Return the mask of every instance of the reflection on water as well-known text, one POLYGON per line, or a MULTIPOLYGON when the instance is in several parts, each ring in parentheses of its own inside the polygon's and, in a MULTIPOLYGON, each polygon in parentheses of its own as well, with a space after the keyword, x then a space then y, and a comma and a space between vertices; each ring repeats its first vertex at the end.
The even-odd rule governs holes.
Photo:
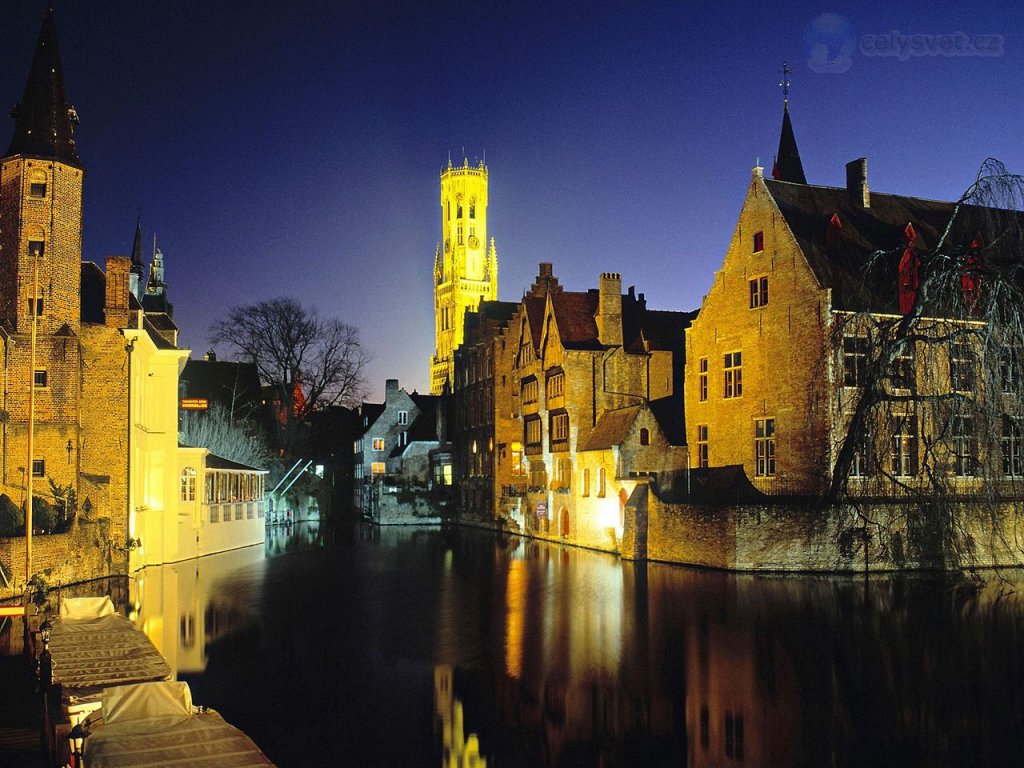
POLYGON ((958 588, 940 576, 884 576, 865 581, 845 578, 739 576, 667 566, 623 563, 609 555, 469 530, 354 527, 327 546, 306 529, 268 541, 267 552, 286 553, 269 559, 257 548, 144 571, 122 601, 193 689, 196 701, 216 708, 251 735, 280 767, 340 764, 431 766, 475 753, 494 766, 639 765, 739 766, 1016 765, 1024 745, 1024 614, 1019 574, 1009 574, 1010 584, 994 579, 980 593, 958 588))

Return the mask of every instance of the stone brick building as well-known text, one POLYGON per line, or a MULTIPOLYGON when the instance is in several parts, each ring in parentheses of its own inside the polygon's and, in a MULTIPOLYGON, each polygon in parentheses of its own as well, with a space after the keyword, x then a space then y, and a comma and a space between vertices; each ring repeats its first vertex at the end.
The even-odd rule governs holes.
MULTIPOLYGON (((893 329, 913 304, 918 277, 907 275, 907 267, 940 243, 954 214, 955 204, 870 191, 864 157, 847 164, 845 188, 806 184, 786 109, 779 155, 787 158, 785 170, 777 164, 775 178, 765 178, 761 168, 755 168, 725 259, 687 336, 686 401, 687 436, 695 468, 739 465, 759 490, 774 495, 820 494, 826 488, 870 359, 878 351, 868 327, 893 329)), ((850 473, 852 483, 861 486, 887 475, 891 487, 916 485, 923 439, 938 431, 928 399, 939 400, 956 388, 957 344, 919 341, 908 344, 886 376, 886 397, 895 403, 902 398, 907 402, 872 425, 873 435, 859 452, 850 473), (868 458, 878 472, 868 471, 868 458)), ((929 321, 937 340, 943 332, 941 314, 929 321)), ((967 351, 964 367, 974 371, 974 351, 967 351)), ((964 274, 964 291, 971 278, 964 274)))
POLYGON ((455 353, 452 432, 454 480, 459 492, 460 514, 493 522, 496 498, 495 477, 495 456, 508 456, 510 445, 519 441, 518 427, 509 409, 496 409, 496 388, 507 389, 510 385, 507 371, 496 373, 497 362, 505 353, 508 324, 519 306, 516 302, 482 301, 477 310, 465 313, 464 341, 455 353))
POLYGON ((360 410, 364 428, 354 445, 355 488, 353 501, 356 513, 378 524, 439 522, 441 513, 430 492, 436 487, 451 486, 452 476, 450 448, 446 443, 442 397, 409 393, 399 387, 398 379, 387 379, 384 404, 364 403, 360 410), (408 495, 408 505, 402 501, 408 495))
MULTIPOLYGON (((139 534, 159 536, 159 526, 145 521, 158 512, 176 520, 176 407, 178 374, 188 353, 175 347, 177 327, 147 318, 132 287, 132 259, 110 256, 105 271, 81 260, 83 170, 72 133, 78 117, 65 98, 53 11, 48 7, 21 101, 14 110, 15 128, 8 149, 0 161, 0 328, 4 376, 0 490, 23 507, 29 494, 51 498, 50 482, 74 490, 79 503, 76 521, 69 532, 49 536, 27 569, 52 581, 74 581, 122 572, 144 563, 139 534)), ((17 582, 25 571, 24 539, 0 540, 0 567, 17 582)))
MULTIPOLYGON (((516 414, 522 442, 519 475, 524 481, 503 487, 499 514, 507 525, 533 535, 557 537, 590 546, 608 546, 607 526, 590 518, 597 507, 588 500, 598 478, 586 476, 599 465, 583 468, 582 454, 608 414, 628 407, 647 406, 657 401, 676 401, 670 409, 682 414, 682 379, 685 332, 695 313, 648 310, 643 294, 636 294, 631 286, 624 296, 619 273, 601 273, 598 288, 583 292, 564 291, 554 276, 550 264, 541 264, 539 275, 509 325, 505 366, 495 369, 512 380, 511 403, 498 401, 495 406, 516 414)), ((617 497, 622 488, 624 465, 619 462, 614 476, 608 477, 606 492, 617 497)), ((616 441, 593 446, 597 450, 609 450, 631 435, 629 428, 615 431, 616 441)), ((640 439, 640 430, 650 430, 653 420, 637 427, 636 440, 640 439)), ((680 459, 677 469, 685 469, 685 459, 680 459)))

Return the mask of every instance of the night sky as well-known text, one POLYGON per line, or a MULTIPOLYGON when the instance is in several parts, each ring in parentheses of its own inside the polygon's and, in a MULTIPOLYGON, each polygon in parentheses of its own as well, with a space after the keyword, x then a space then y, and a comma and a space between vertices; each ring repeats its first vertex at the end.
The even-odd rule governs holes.
MULTIPOLYGON (((359 328, 375 359, 367 372, 371 396, 380 399, 387 376, 411 390, 429 391, 428 356, 433 352, 432 263, 440 231, 438 171, 448 160, 485 158, 490 171, 489 235, 497 239, 500 299, 517 300, 545 260, 569 290, 593 288, 601 271, 617 271, 658 309, 697 309, 722 259, 756 160, 770 171, 781 119, 780 69, 784 60, 793 68, 790 110, 809 183, 840 186, 846 161, 866 155, 871 189, 945 200, 957 198, 989 155, 1024 173, 1022 77, 1024 10, 1004 2, 888 4, 866 11, 853 4, 728 4, 671 2, 415 3, 328 1, 169 2, 55 0, 67 95, 82 120, 75 136, 86 175, 83 258, 101 263, 107 254, 128 254, 139 209, 148 250, 156 232, 183 345, 199 356, 208 348, 208 327, 231 306, 289 294, 359 328), (942 38, 906 39, 906 56, 866 55, 893 43, 893 29, 904 35, 953 35, 962 55, 939 55, 942 38)), ((0 110, 5 114, 20 98, 45 7, 41 0, 5 0, 0 51, 0 110)), ((14 122, 4 118, 0 138, 5 150, 14 122)))

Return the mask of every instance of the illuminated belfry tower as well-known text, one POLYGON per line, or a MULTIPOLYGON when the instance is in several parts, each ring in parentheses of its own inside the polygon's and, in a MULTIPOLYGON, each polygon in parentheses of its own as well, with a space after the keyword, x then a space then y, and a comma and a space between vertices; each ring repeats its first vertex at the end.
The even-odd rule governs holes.
POLYGON ((442 219, 442 242, 436 249, 434 266, 435 352, 431 359, 431 392, 438 395, 447 387, 451 389, 454 364, 453 354, 463 341, 463 319, 467 310, 475 310, 480 302, 497 298, 498 267, 494 240, 487 240, 487 167, 481 162, 472 167, 465 158, 461 167, 452 165, 450 160, 440 175, 440 200, 442 219))

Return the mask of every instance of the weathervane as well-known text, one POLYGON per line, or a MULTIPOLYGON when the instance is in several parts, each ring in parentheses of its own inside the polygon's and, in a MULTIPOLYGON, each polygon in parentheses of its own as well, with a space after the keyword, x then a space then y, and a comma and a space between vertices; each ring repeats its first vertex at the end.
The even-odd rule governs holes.
POLYGON ((782 79, 779 85, 782 88, 784 96, 784 107, 788 108, 788 99, 789 87, 791 83, 789 75, 793 72, 784 61, 782 71, 782 79))

